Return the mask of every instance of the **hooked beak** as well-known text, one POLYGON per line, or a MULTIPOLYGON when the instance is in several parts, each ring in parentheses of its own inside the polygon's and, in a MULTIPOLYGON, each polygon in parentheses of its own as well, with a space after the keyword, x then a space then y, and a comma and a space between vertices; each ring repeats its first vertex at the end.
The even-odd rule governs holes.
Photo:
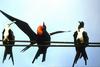
POLYGON ((11 23, 7 25, 9 25, 10 28, 10 25, 14 24, 12 23, 11 23))
POLYGON ((46 26, 44 22, 43 23, 43 28, 46 29, 46 26))

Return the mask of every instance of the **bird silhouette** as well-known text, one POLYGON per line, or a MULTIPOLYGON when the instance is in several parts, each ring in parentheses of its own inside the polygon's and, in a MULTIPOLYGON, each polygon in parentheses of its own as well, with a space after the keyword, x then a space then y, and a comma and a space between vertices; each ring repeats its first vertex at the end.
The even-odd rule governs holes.
POLYGON ((79 21, 79 23, 78 30, 74 32, 74 36, 73 34, 74 38, 74 44, 76 47, 76 55, 74 60, 73 65, 72 67, 75 67, 73 66, 77 63, 78 59, 83 57, 85 62, 85 65, 87 65, 87 63, 88 57, 85 49, 88 45, 89 41, 89 38, 86 31, 84 31, 84 22, 83 21, 79 21))
POLYGON ((38 50, 32 62, 33 64, 35 60, 36 59, 41 55, 39 54, 43 54, 42 62, 44 62, 46 57, 47 48, 50 46, 50 42, 46 42, 46 41, 50 41, 51 39, 49 33, 47 32, 45 24, 43 22, 43 25, 40 25, 37 29, 37 40, 38 50), (45 41, 45 42, 44 43, 44 41, 45 41), (43 47, 43 45, 44 45, 44 46, 43 47))
POLYGON ((8 24, 7 24, 2 33, 3 46, 4 45, 5 46, 5 50, 3 59, 2 63, 3 61, 3 64, 8 54, 10 55, 9 60, 11 57, 12 61, 13 65, 14 65, 14 61, 13 56, 12 48, 15 43, 16 42, 10 40, 15 40, 15 37, 12 30, 11 31, 10 26, 12 23, 8 24))
MULTIPOLYGON (((32 62, 33 64, 35 60, 40 54, 43 54, 43 57, 42 62, 46 60, 45 59, 48 46, 49 48, 50 43, 48 42, 43 42, 46 41, 50 41, 51 40, 50 36, 56 34, 66 32, 64 31, 57 31, 49 33, 46 31, 46 26, 43 22, 43 26, 39 26, 37 30, 37 34, 33 31, 27 23, 23 21, 13 17, 4 12, 0 10, 0 12, 10 20, 16 24, 25 34, 29 37, 31 42, 30 45, 27 46, 22 50, 23 52, 30 48, 33 44, 37 43, 38 47, 38 50, 36 55, 32 62), (42 45, 42 46, 41 47, 41 45, 42 45), (43 45, 44 45, 44 46, 43 47, 43 45), (46 45, 46 46, 45 47, 45 45, 46 45)), ((66 31, 69 32, 71 31, 66 31)))

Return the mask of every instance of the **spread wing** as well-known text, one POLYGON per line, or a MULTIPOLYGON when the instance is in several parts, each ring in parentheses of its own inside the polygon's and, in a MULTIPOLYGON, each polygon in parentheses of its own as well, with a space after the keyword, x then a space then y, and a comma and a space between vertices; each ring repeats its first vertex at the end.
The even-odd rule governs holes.
POLYGON ((51 33, 50 32, 50 36, 55 34, 67 32, 72 32, 70 31, 56 31, 51 33))
POLYGON ((34 31, 33 32, 29 25, 25 22, 11 16, 4 12, 0 10, 0 12, 10 20, 16 24, 25 34, 29 37, 31 41, 36 41, 36 35, 34 31))

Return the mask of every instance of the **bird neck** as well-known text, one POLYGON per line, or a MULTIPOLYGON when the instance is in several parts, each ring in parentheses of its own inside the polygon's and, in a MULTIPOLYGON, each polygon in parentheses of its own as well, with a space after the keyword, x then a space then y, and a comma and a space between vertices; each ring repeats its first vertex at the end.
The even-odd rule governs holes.
POLYGON ((83 26, 82 28, 78 29, 77 32, 83 32, 84 30, 83 26))
POLYGON ((4 40, 6 40, 8 38, 9 34, 9 32, 10 28, 6 28, 4 32, 4 40))

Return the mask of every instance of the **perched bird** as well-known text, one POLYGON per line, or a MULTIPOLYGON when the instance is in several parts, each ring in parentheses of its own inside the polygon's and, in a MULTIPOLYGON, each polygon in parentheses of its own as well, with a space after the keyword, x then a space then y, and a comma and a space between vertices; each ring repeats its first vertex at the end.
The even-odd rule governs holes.
POLYGON ((84 31, 84 22, 83 21, 79 21, 79 23, 78 30, 74 32, 74 36, 73 34, 74 38, 74 44, 76 47, 76 55, 73 63, 73 67, 74 67, 74 66, 77 62, 79 58, 83 57, 85 62, 85 65, 87 65, 87 63, 88 57, 85 49, 88 45, 89 41, 89 38, 86 31, 84 31))
POLYGON ((10 26, 12 23, 8 24, 7 24, 2 33, 3 46, 4 45, 5 46, 5 50, 3 59, 2 63, 3 61, 3 64, 8 54, 10 55, 9 60, 11 57, 12 61, 13 65, 14 65, 14 61, 13 56, 12 48, 15 43, 16 42, 10 40, 15 40, 15 37, 12 30, 11 31, 10 26))
POLYGON ((51 39, 49 33, 47 32, 45 24, 43 22, 43 25, 40 25, 37 29, 37 40, 38 50, 32 62, 33 64, 36 58, 37 59, 41 53, 42 54, 43 54, 42 62, 44 62, 46 57, 47 48, 50 46, 50 42, 44 42, 46 41, 50 41, 51 39), (44 46, 43 47, 43 45, 44 45, 44 46))
MULTIPOLYGON (((42 62, 45 61, 46 52, 48 47, 49 47, 50 43, 48 42, 43 42, 46 41, 50 41, 51 40, 50 36, 56 34, 66 32, 64 31, 57 31, 50 33, 49 34, 46 30, 46 27, 44 23, 43 22, 43 26, 39 26, 37 30, 37 34, 33 31, 27 23, 23 21, 13 17, 4 12, 0 10, 0 12, 10 20, 16 24, 25 34, 29 37, 31 42, 30 45, 27 46, 22 50, 23 52, 30 48, 33 44, 37 43, 38 47, 38 50, 36 55, 32 62, 33 64, 35 60, 40 54, 43 54, 43 57, 42 62), (40 46, 42 45, 47 45, 45 46, 40 46)), ((68 32, 70 32, 69 30, 68 32)))

